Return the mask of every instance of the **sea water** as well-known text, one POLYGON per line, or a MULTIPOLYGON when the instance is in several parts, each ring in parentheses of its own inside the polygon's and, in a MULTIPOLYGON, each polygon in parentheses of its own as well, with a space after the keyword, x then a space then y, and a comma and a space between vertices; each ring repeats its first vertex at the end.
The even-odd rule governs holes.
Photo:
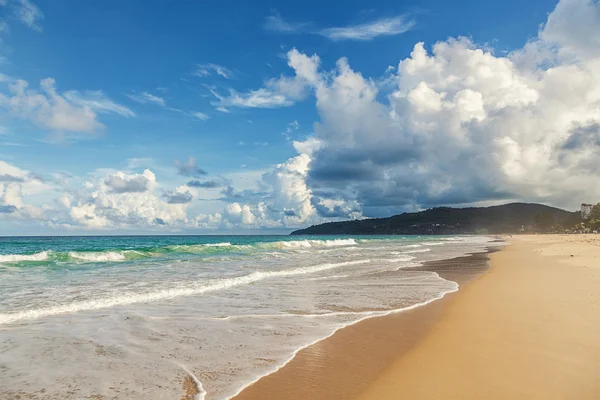
POLYGON ((445 259, 483 250, 492 239, 478 236, 433 237, 399 236, 301 236, 113 236, 105 237, 0 237, 0 396, 20 395, 35 399, 78 399, 101 395, 105 398, 148 399, 175 399, 182 395, 182 379, 189 372, 197 382, 200 399, 228 399, 260 377, 276 370, 290 360, 298 350, 331 335, 338 329, 363 319, 425 304, 459 288, 457 283, 443 279, 435 273, 415 270, 423 261, 445 259))

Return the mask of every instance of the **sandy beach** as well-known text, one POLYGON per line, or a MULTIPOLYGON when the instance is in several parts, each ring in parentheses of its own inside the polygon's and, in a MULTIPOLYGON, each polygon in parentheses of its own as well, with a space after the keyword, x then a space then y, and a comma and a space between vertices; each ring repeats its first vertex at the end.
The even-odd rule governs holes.
POLYGON ((445 278, 457 280, 461 285, 460 290, 424 307, 393 315, 366 320, 337 332, 332 336, 302 351, 287 365, 244 390, 236 399, 351 399, 370 400, 408 398, 415 399, 600 399, 600 235, 536 235, 507 237, 510 246, 490 255, 490 269, 482 274, 479 267, 475 278, 470 274, 450 275, 465 265, 465 260, 460 260, 445 278))

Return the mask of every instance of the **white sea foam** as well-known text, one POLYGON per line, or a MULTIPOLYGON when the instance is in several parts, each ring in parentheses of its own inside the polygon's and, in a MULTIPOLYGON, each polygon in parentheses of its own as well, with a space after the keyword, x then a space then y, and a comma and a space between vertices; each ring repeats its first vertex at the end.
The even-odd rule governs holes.
POLYGON ((260 247, 270 248, 287 249, 305 248, 322 247, 327 247, 350 246, 357 245, 357 241, 351 238, 349 239, 342 239, 320 240, 300 240, 284 241, 261 243, 260 247))
POLYGON ((92 262, 119 262, 127 260, 124 252, 68 252, 69 256, 74 259, 83 261, 92 262))
POLYGON ((429 248, 424 248, 422 249, 407 250, 401 253, 406 254, 410 254, 419 253, 428 252, 432 250, 429 248))
POLYGON ((370 259, 334 263, 329 263, 276 271, 256 271, 244 276, 215 280, 203 283, 185 284, 178 287, 143 293, 124 293, 118 296, 100 299, 93 299, 55 306, 28 310, 15 313, 0 314, 0 325, 60 314, 73 313, 90 310, 102 309, 130 304, 150 302, 174 298, 176 297, 202 294, 227 289, 238 286, 250 284, 264 279, 278 277, 286 277, 314 273, 342 267, 370 263, 370 259))
MULTIPOLYGON (((315 344, 332 336, 341 329, 355 324, 369 318, 394 314, 411 310, 431 303, 444 297, 446 294, 458 291, 459 287, 458 283, 452 282, 453 286, 451 289, 441 292, 436 296, 428 300, 405 307, 386 311, 369 311, 358 313, 361 317, 349 322, 345 323, 339 325, 327 335, 324 336, 310 342, 301 347, 297 348, 287 359, 270 370, 263 374, 255 376, 254 379, 240 387, 233 395, 228 397, 229 400, 237 396, 246 388, 257 382, 264 377, 272 374, 276 372, 292 361, 299 352, 315 344)), ((440 279, 446 281, 436 273, 435 274, 440 279)))
POLYGON ((48 251, 43 251, 38 253, 28 255, 24 254, 16 254, 0 255, 0 263, 5 262, 10 262, 33 261, 42 261, 47 260, 50 252, 48 251))
POLYGON ((387 259, 383 259, 383 261, 391 263, 406 262, 415 259, 415 257, 406 255, 407 256, 391 258, 387 259))

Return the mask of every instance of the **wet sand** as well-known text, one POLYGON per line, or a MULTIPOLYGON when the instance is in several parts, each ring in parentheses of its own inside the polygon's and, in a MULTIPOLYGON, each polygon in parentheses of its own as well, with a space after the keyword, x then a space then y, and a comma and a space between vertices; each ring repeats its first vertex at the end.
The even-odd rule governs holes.
MULTIPOLYGON (((511 245, 499 252, 491 254, 491 270, 480 275, 481 267, 463 267, 462 279, 458 269, 450 269, 446 278, 460 281, 460 290, 426 306, 390 316, 368 319, 339 331, 331 337, 302 351, 286 366, 244 390, 236 399, 349 399, 372 400, 399 399, 600 399, 600 235, 557 236, 553 235, 508 237, 511 245)), ((423 268, 441 268, 432 265, 423 268)))
MULTIPOLYGON (((235 400, 284 399, 312 400, 351 399, 364 389, 390 366, 398 357, 407 352, 432 328, 434 323, 440 318, 448 302, 455 295, 451 292, 442 299, 421 307, 382 317, 371 318, 340 330, 331 337, 300 351, 292 361, 276 372, 263 378, 240 393, 235 400)), ((464 284, 484 272, 488 266, 488 254, 482 253, 471 256, 427 263, 418 269, 438 272, 442 277, 464 284)))

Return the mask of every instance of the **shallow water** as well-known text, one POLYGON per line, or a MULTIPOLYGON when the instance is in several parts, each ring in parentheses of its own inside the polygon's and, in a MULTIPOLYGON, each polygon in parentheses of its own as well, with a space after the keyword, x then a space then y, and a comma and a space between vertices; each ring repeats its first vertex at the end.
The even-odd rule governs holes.
POLYGON ((33 398, 56 399, 76 399, 96 395, 133 399, 172 399, 182 395, 182 383, 186 369, 195 376, 206 392, 206 399, 230 398, 255 379, 280 367, 301 348, 330 335, 337 329, 365 318, 428 302, 457 289, 456 283, 445 280, 432 272, 416 271, 410 268, 425 260, 444 259, 482 250, 491 239, 483 237, 401 237, 175 236, 135 237, 0 238, 0 393, 35 393, 33 398))

